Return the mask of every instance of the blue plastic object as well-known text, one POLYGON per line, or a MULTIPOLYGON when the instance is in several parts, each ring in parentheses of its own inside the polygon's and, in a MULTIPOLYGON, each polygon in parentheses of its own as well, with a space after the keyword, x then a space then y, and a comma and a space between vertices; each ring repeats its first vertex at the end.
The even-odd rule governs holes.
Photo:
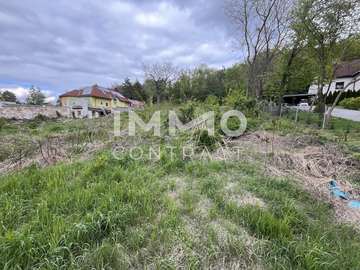
POLYGON ((360 201, 357 201, 353 200, 349 202, 348 205, 348 206, 352 208, 356 208, 360 209, 360 201))
MULTIPOLYGON (((337 184, 336 181, 332 180, 329 182, 329 186, 330 190, 332 196, 345 200, 349 200, 349 194, 341 190, 337 184)), ((360 201, 352 200, 350 200, 348 204, 349 207, 351 208, 355 208, 360 209, 360 201)))
POLYGON ((349 195, 345 192, 340 189, 337 184, 336 181, 332 180, 329 182, 330 190, 331 194, 335 197, 337 198, 341 198, 342 199, 347 200, 349 199, 349 195))

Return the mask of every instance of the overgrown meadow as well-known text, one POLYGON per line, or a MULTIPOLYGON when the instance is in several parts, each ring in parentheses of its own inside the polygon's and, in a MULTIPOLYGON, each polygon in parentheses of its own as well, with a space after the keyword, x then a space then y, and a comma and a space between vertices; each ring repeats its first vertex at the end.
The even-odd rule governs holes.
MULTIPOLYGON (((3 124, 0 131, 3 137, 15 139, 20 133, 25 137, 40 141, 51 136, 65 137, 62 147, 68 147, 70 157, 49 164, 32 162, 27 166, 20 166, 0 176, 0 268, 5 269, 356 269, 360 268, 360 234, 354 227, 335 221, 333 206, 305 190, 303 186, 289 177, 272 176, 267 173, 262 160, 231 160, 201 159, 196 155, 192 158, 182 158, 181 145, 196 145, 199 149, 208 148, 211 154, 227 139, 220 131, 213 138, 202 131, 185 132, 171 138, 166 133, 166 113, 170 108, 178 110, 183 121, 189 121, 202 112, 211 109, 221 113, 223 109, 216 100, 208 100, 205 104, 189 103, 181 105, 162 104, 164 137, 157 139, 146 133, 140 133, 138 138, 112 138, 113 119, 52 121, 44 119, 25 123, 7 122, 3 124), (114 145, 141 147, 145 153, 144 158, 135 160, 125 151, 114 156, 112 150, 114 145), (175 146, 174 155, 163 150, 160 159, 148 159, 146 153, 150 144, 164 149, 169 144, 175 146), (91 149, 101 141, 102 147, 91 149)), ((331 141, 340 145, 347 154, 356 157, 359 150, 359 125, 352 122, 348 132, 344 133, 343 122, 333 121, 332 130, 319 130, 317 119, 304 113, 295 124, 293 115, 289 114, 280 119, 275 119, 249 105, 246 112, 249 124, 247 134, 260 129, 279 135, 298 136, 306 134, 316 137, 320 143, 331 141)), ((143 118, 148 120, 157 108, 153 107, 140 112, 143 118)), ((239 124, 232 118, 233 129, 239 124)), ((37 156, 29 150, 29 157, 37 156)), ((11 150, 3 160, 12 155, 11 150)), ((237 107, 230 102, 228 106, 237 107)))

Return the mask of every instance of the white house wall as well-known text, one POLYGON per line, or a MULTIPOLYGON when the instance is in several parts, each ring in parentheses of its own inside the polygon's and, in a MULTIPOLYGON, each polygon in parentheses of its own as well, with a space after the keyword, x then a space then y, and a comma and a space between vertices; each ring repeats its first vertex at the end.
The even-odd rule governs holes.
POLYGON ((65 100, 64 106, 66 106, 72 109, 78 107, 82 107, 81 114, 82 115, 77 115, 77 113, 76 112, 80 110, 74 110, 77 118, 83 118, 88 116, 89 115, 89 111, 88 108, 90 104, 90 97, 66 97, 65 100))
MULTIPOLYGON (((330 89, 329 94, 333 93, 339 90, 336 90, 336 83, 339 82, 344 82, 344 87, 354 79, 352 77, 348 77, 346 78, 338 78, 333 81, 330 87, 330 89)), ((360 89, 360 81, 358 81, 355 85, 355 90, 353 85, 348 87, 345 91, 345 92, 350 91, 359 91, 360 89)), ((318 85, 316 84, 314 84, 310 86, 308 92, 310 94, 315 94, 315 96, 318 92, 318 85)), ((323 92, 325 95, 328 89, 328 85, 329 84, 325 85, 323 89, 323 92)))

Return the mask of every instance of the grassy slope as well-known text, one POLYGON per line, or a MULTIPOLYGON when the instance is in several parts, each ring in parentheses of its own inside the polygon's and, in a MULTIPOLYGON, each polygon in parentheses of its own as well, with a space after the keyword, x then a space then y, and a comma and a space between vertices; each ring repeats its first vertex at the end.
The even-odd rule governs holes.
MULTIPOLYGON (((177 158, 172 162, 168 153, 158 162, 142 161, 132 161, 126 156, 117 161, 106 151, 92 160, 69 164, 61 164, 43 169, 33 167, 0 178, 0 268, 9 269, 39 268, 52 269, 106 268, 111 269, 144 268, 183 268, 193 269, 213 267, 253 269, 257 267, 280 269, 360 269, 360 235, 348 227, 334 224, 333 211, 325 204, 318 202, 291 181, 265 177, 257 164, 187 161, 177 158), (266 203, 264 207, 236 203, 235 198, 249 193, 266 203)), ((360 125, 335 119, 331 130, 322 131, 315 128, 317 120, 311 115, 304 114, 299 117, 300 124, 284 119, 277 122, 249 119, 251 128, 275 129, 279 133, 310 134, 324 140, 341 141, 351 153, 359 153, 360 141, 360 125), (346 132, 347 126, 351 126, 350 132, 346 132)), ((89 121, 78 120, 65 122, 30 122, 23 124, 7 124, 0 131, 1 135, 15 136, 19 133, 32 136, 43 137, 54 134, 75 134, 95 128, 105 133, 112 129, 112 121, 105 122, 101 119, 89 121)), ((152 115, 145 110, 144 116, 152 115)))
POLYGON ((239 264, 251 268, 255 265, 262 265, 266 268, 329 269, 358 269, 360 265, 360 236, 349 228, 333 224, 332 212, 327 205, 317 202, 299 188, 284 179, 270 179, 263 176, 256 167, 246 164, 225 164, 221 162, 208 162, 171 160, 166 156, 156 163, 130 161, 127 157, 117 161, 105 152, 93 162, 89 161, 70 165, 59 165, 42 170, 31 168, 0 179, 0 268, 8 269, 29 267, 55 269, 61 267, 77 269, 93 267, 97 268, 160 267, 176 268, 181 267, 193 269, 212 266, 219 266, 220 262, 229 267, 239 264), (226 186, 232 182, 232 192, 248 191, 267 202, 265 209, 254 206, 240 206, 233 202, 226 186), (227 236, 225 240, 218 236, 217 227, 211 227, 212 221, 222 224, 227 236), (254 245, 250 245, 241 237, 243 227, 253 238, 254 245), (184 182, 184 187, 179 190, 176 178, 184 182), (209 207, 200 207, 203 200, 209 200, 209 207), (176 199, 168 195, 177 191, 176 199), (206 211, 205 215, 199 215, 199 210, 206 211))

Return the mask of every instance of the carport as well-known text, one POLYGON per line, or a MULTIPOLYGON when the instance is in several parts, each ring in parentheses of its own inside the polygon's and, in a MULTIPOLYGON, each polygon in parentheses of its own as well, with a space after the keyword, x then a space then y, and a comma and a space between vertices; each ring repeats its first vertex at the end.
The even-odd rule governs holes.
POLYGON ((283 98, 283 103, 290 105, 297 105, 301 102, 306 102, 309 104, 311 104, 314 99, 316 95, 314 94, 290 94, 288 95, 284 95, 283 98))

